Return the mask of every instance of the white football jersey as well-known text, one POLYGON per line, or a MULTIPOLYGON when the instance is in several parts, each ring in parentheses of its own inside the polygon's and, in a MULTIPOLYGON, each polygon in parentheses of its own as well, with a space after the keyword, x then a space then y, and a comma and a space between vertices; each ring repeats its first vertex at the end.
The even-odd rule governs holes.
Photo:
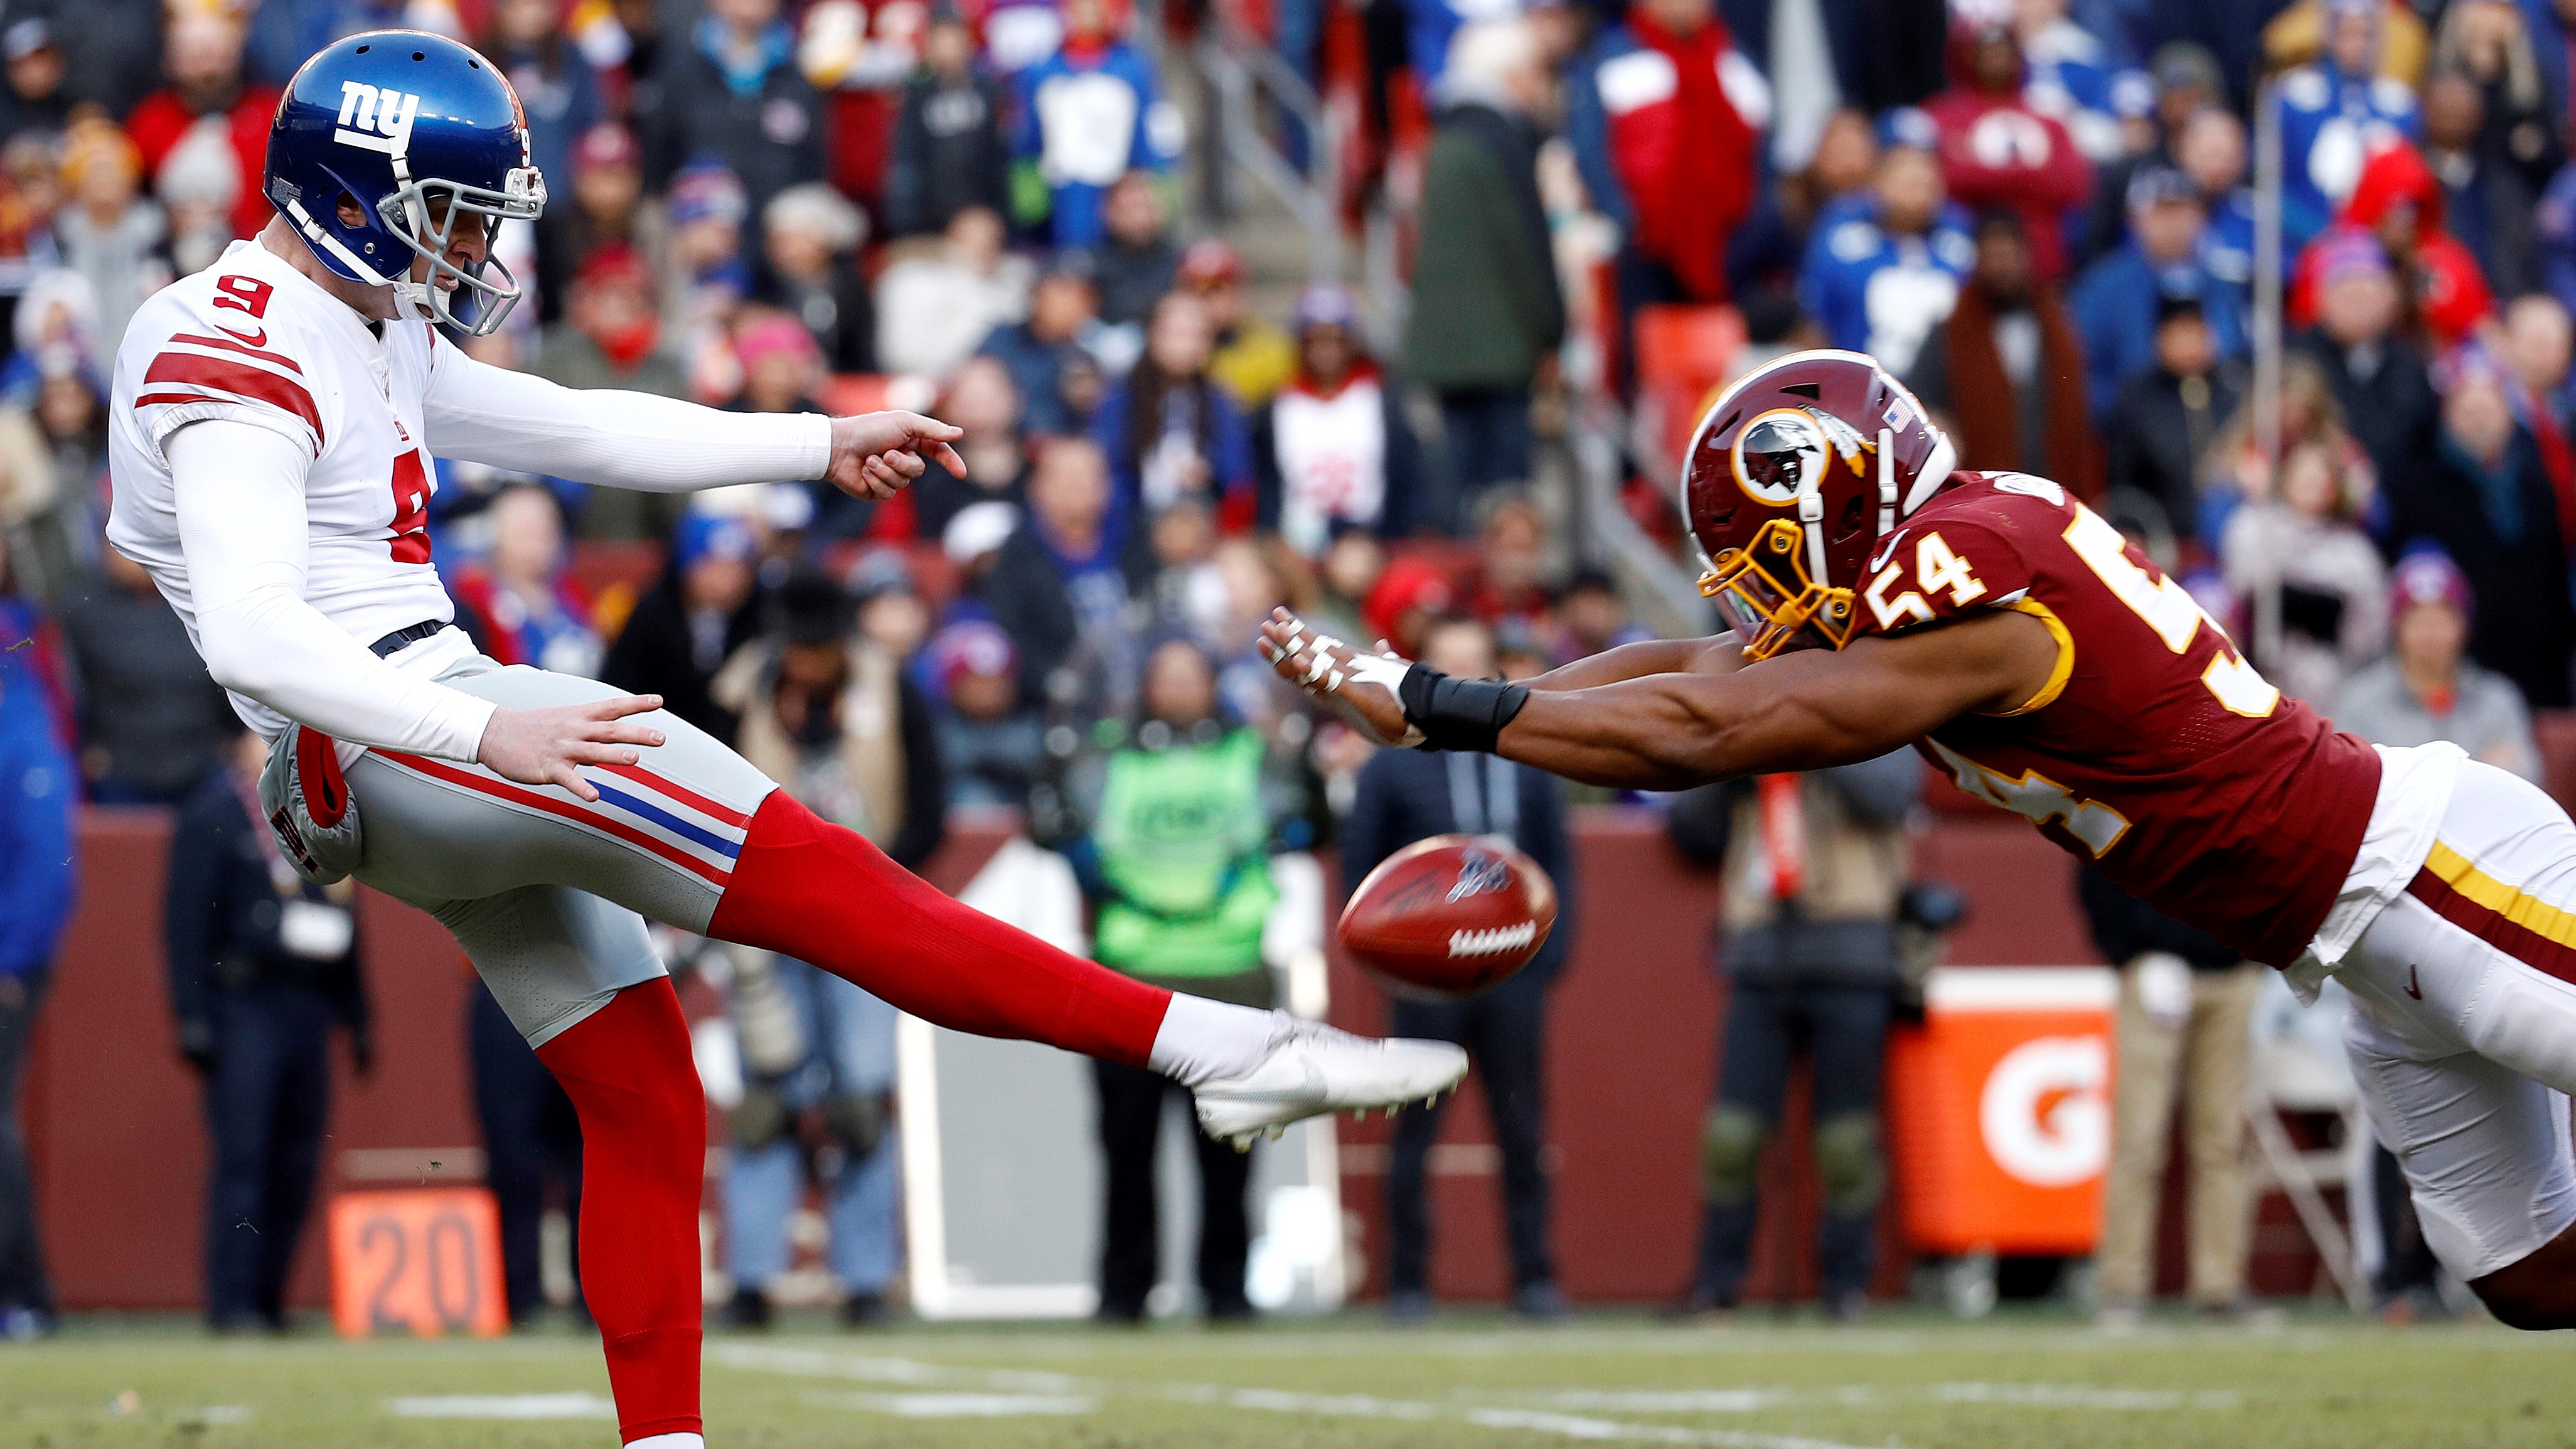
MULTIPOLYGON (((377 333, 357 313, 256 241, 236 241, 213 266, 162 289, 136 311, 118 352, 111 390, 109 452, 113 496, 108 540, 147 571, 196 639, 196 617, 180 542, 172 477, 160 445, 181 425, 210 418, 240 421, 282 433, 311 450, 315 460, 304 487, 309 541, 305 600, 362 643, 425 620, 451 621, 454 608, 431 564, 426 509, 435 486, 425 422, 438 352, 454 350, 423 321, 387 321, 377 333)), ((246 718, 271 735, 285 722, 238 696, 246 718)))

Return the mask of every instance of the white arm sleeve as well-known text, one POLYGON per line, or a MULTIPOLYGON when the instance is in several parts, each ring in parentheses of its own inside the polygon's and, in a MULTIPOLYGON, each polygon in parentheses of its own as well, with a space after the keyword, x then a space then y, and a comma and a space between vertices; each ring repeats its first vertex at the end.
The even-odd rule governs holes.
POLYGON ((644 491, 685 492, 737 484, 819 479, 831 457, 830 418, 818 413, 766 414, 733 413, 643 393, 609 390, 577 390, 477 361, 442 338, 436 340, 425 403, 428 446, 436 456, 644 491))
POLYGON ((312 458, 308 448, 276 431, 244 422, 208 419, 181 427, 163 445, 173 473, 178 524, 204 662, 217 683, 338 740, 470 762, 495 707, 489 701, 398 671, 304 600, 308 538, 303 486, 312 458))

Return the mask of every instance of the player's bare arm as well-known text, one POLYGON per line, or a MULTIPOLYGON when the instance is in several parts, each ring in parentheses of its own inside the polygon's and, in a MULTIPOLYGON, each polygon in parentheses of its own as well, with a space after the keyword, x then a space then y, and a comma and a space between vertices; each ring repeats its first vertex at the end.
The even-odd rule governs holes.
POLYGON ((1523 682, 1532 691, 1562 691, 1581 690, 1657 674, 1727 674, 1743 667, 1742 641, 1731 631, 1703 638, 1640 641, 1622 645, 1569 663, 1523 682))
POLYGON ((1993 612, 1892 637, 1860 639, 1842 651, 1801 650, 1742 667, 1646 674, 1573 689, 1543 689, 1456 680, 1389 654, 1365 655, 1283 613, 1263 625, 1264 649, 1281 675, 1360 721, 1383 744, 1422 739, 1441 745, 1452 714, 1489 708, 1510 711, 1489 746, 1502 755, 1579 781, 1621 788, 1676 790, 1748 773, 1821 768, 1885 755, 1962 714, 2012 711, 2045 689, 2058 662, 2058 643, 2039 620, 2010 610, 1993 612))

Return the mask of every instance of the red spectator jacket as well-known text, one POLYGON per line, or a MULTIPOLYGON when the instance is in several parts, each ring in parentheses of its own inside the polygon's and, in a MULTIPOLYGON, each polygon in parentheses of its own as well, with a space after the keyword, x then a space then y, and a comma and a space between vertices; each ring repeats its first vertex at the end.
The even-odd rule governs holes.
MULTIPOLYGON (((256 235, 274 211, 261 192, 269 132, 281 95, 274 87, 247 86, 228 114, 230 137, 239 167, 241 189, 233 214, 234 234, 244 238, 256 235)), ((173 89, 155 91, 136 104, 126 121, 127 134, 139 150, 147 191, 166 158, 200 119, 187 108, 173 89)))
POLYGON ((1941 158, 1951 198, 1973 209, 2008 208, 2021 214, 2037 270, 2045 280, 2063 280, 2069 264, 2063 224, 2068 209, 2089 199, 2094 188, 2090 166, 2061 122, 2025 107, 2018 95, 1989 95, 1960 86, 1936 96, 1923 108, 1939 128, 1941 158))
POLYGON ((2463 341, 2494 308, 2494 296, 2472 252, 2446 232, 2446 193, 2414 145, 2401 140, 2380 150, 2366 162, 2334 225, 2314 239, 2300 255, 2285 308, 2290 326, 2306 327, 2315 321, 2318 262, 2328 242, 2350 228, 2374 234, 2393 206, 2411 201, 2417 214, 2413 276, 2403 282, 2427 331, 2441 350, 2463 341))

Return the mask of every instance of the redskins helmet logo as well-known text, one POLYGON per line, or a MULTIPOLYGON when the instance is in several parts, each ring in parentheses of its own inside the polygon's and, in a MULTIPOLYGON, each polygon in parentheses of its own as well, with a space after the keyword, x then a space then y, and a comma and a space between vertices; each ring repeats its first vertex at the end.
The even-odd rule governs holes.
POLYGON ((1757 416, 1740 431, 1732 457, 1733 474, 1743 491, 1757 502, 1776 507, 1792 504, 1805 482, 1820 478, 1827 462, 1828 446, 1824 432, 1811 414, 1796 408, 1778 408, 1757 416))

